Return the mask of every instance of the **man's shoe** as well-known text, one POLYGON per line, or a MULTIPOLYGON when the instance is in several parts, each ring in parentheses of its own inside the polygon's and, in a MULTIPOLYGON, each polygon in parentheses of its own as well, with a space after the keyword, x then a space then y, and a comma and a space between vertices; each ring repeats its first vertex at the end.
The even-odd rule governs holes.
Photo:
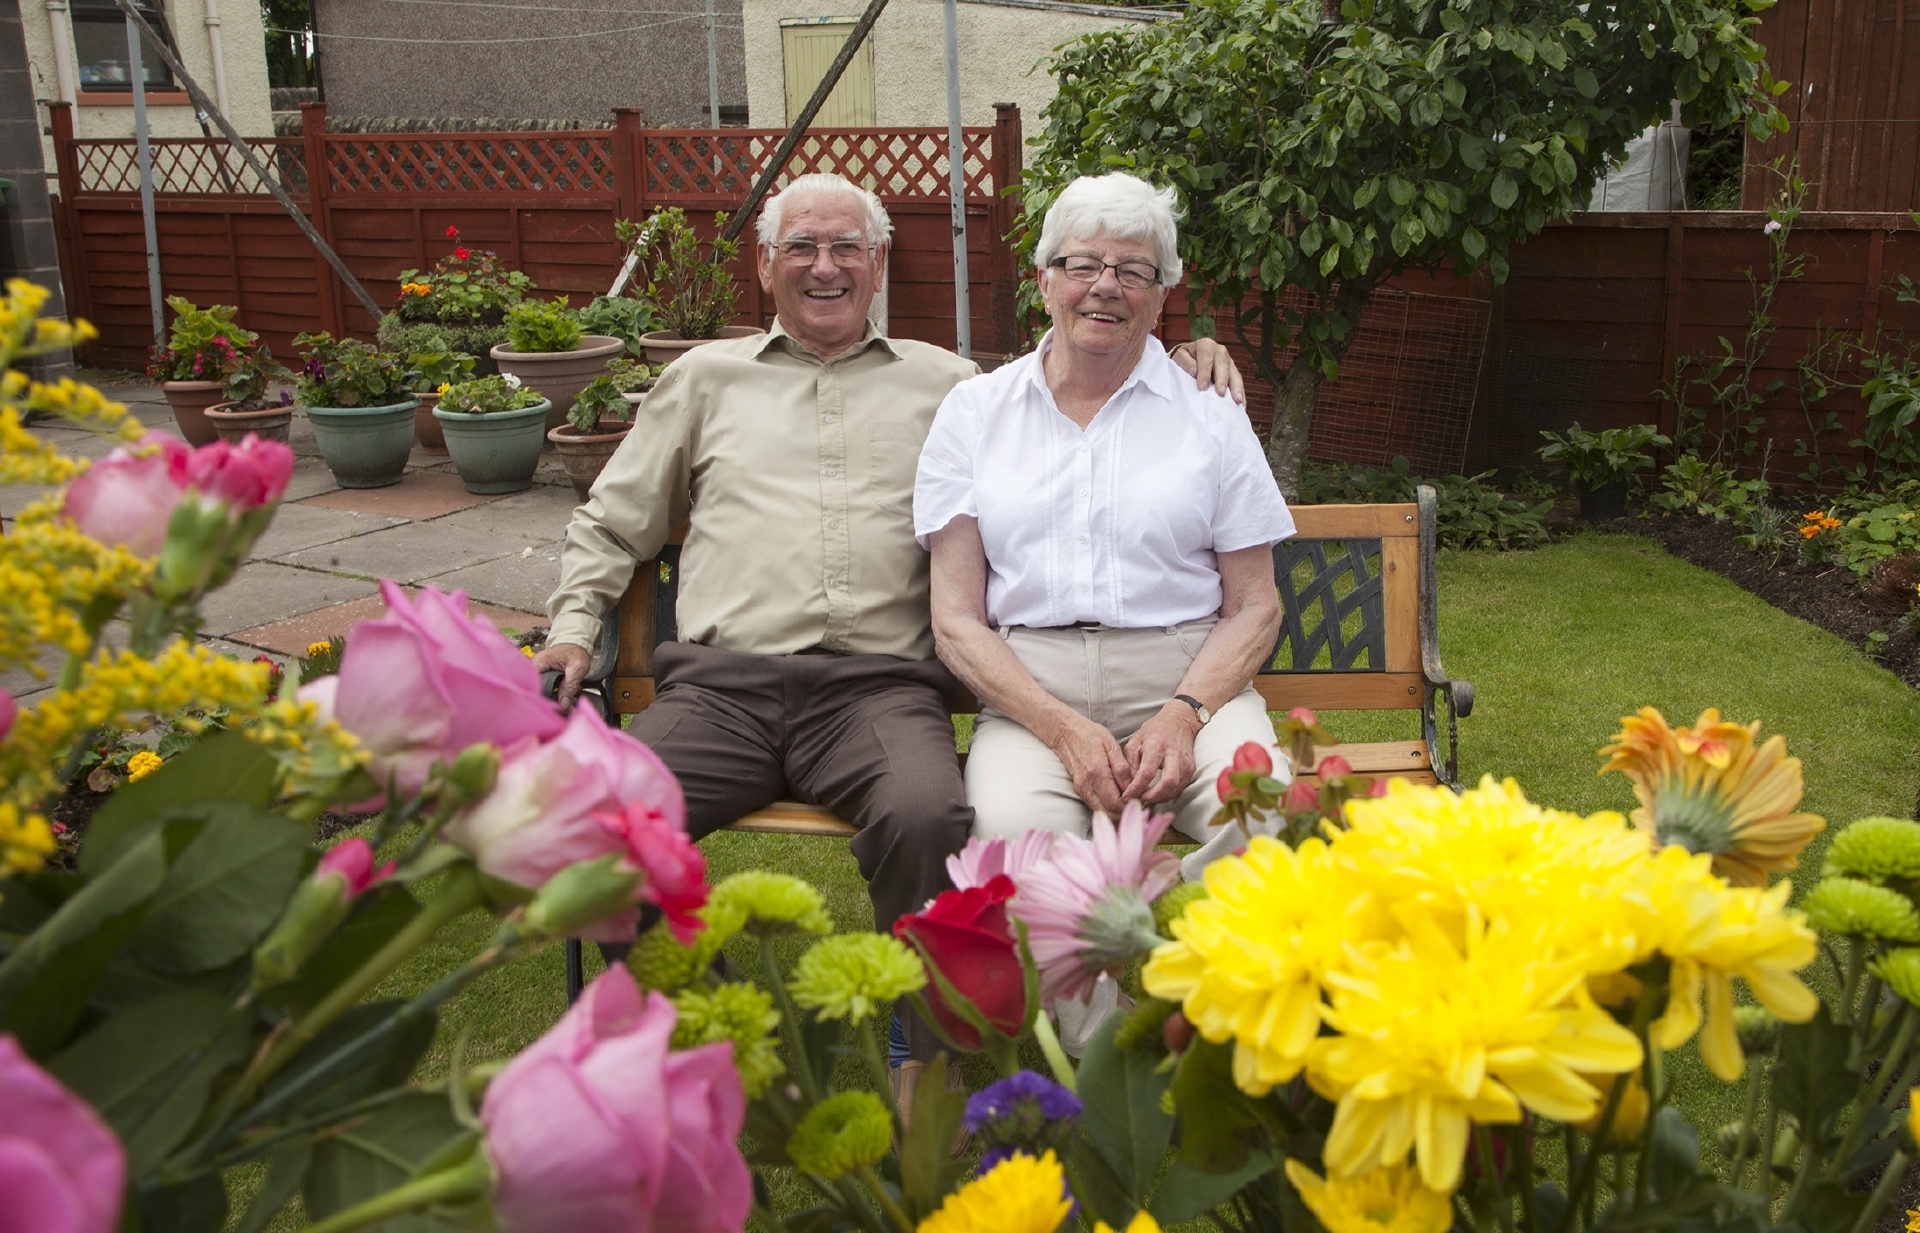
MULTIPOLYGON (((931 1063, 910 1059, 890 1069, 890 1084, 895 1105, 899 1112, 903 1134, 909 1128, 915 1094, 925 1072, 930 1069, 931 1063)), ((947 1070, 948 1092, 964 1091, 965 1087, 958 1062, 949 1062, 947 1070)), ((963 1155, 970 1142, 971 1135, 963 1126, 957 1132, 951 1154, 955 1159, 963 1155)))

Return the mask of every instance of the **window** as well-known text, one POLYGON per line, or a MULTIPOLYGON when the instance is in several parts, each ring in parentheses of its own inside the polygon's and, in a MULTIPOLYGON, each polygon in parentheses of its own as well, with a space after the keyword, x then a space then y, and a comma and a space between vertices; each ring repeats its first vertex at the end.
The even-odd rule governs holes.
MULTIPOLYGON (((129 71, 125 15, 112 0, 70 0, 70 14, 74 37, 80 90, 107 92, 131 92, 132 77, 129 71)), ((143 77, 149 90, 177 88, 171 74, 146 37, 142 38, 143 77)), ((165 19, 155 0, 140 0, 138 7, 156 29, 173 44, 165 19)))

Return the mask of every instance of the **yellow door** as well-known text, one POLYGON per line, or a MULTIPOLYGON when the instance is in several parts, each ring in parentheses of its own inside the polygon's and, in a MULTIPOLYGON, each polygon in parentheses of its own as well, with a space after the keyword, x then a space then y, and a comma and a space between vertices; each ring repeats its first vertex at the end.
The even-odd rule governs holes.
MULTIPOLYGON (((788 125, 795 121, 853 30, 854 20, 843 18, 787 19, 782 22, 784 64, 788 125)), ((872 39, 870 35, 854 56, 814 120, 812 127, 870 127, 876 124, 876 113, 872 39)))

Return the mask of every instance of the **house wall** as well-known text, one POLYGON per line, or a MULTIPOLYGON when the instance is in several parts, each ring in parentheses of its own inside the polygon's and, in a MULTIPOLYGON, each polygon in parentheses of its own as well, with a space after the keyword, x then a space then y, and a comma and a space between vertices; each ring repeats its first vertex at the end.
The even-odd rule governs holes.
MULTIPOLYGON (((389 0, 314 0, 322 88, 331 116, 354 117, 569 119, 605 126, 615 106, 639 106, 649 127, 705 127, 708 123, 706 0, 654 0, 624 9, 610 0, 527 0, 524 8, 505 0, 431 0, 421 3, 394 3, 389 0)), ((724 110, 746 102, 739 0, 715 0, 721 106, 724 110)))
MULTIPOLYGON (((268 136, 273 131, 261 13, 257 0, 160 0, 184 68, 210 96, 215 96, 215 76, 207 23, 210 5, 217 16, 227 94, 227 116, 244 136, 268 136)), ((57 21, 72 63, 71 36, 63 1, 60 10, 51 10, 45 0, 21 0, 19 6, 43 137, 43 153, 49 178, 54 166, 54 148, 48 125, 47 104, 61 101, 54 40, 57 21)), ((76 137, 110 138, 134 136, 134 119, 130 93, 103 104, 86 101, 100 96, 80 92, 74 100, 76 137)), ((204 134, 184 90, 148 95, 148 125, 153 137, 200 137, 204 134)))
MULTIPOLYGON (((963 125, 992 125, 995 102, 1015 102, 1032 128, 1055 93, 1054 80, 1039 66, 1056 47, 1088 32, 1154 19, 1156 15, 1104 6, 1037 0, 959 0, 957 15, 963 125)), ((945 54, 943 0, 891 0, 874 26, 876 123, 884 127, 944 126, 948 122, 944 76, 945 54)), ((745 73, 751 126, 785 127, 787 116, 780 21, 785 18, 843 16, 852 21, 865 6, 857 0, 742 0, 740 8, 745 26, 745 73)))

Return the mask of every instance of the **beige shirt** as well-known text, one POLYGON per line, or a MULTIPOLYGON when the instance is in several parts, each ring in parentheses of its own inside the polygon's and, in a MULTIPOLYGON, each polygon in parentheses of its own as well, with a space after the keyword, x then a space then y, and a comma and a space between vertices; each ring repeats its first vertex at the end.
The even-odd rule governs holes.
POLYGON ((776 323, 770 334, 716 342, 692 350, 666 370, 567 529, 559 588, 549 602, 550 642, 595 647, 601 618, 624 594, 636 562, 655 556, 679 522, 689 522, 681 563, 677 613, 679 640, 747 653, 786 654, 812 647, 924 660, 934 655, 929 613, 929 558, 913 537, 912 508, 917 460, 937 409, 950 388, 980 371, 972 362, 929 344, 868 334, 829 364, 807 351, 776 323))

